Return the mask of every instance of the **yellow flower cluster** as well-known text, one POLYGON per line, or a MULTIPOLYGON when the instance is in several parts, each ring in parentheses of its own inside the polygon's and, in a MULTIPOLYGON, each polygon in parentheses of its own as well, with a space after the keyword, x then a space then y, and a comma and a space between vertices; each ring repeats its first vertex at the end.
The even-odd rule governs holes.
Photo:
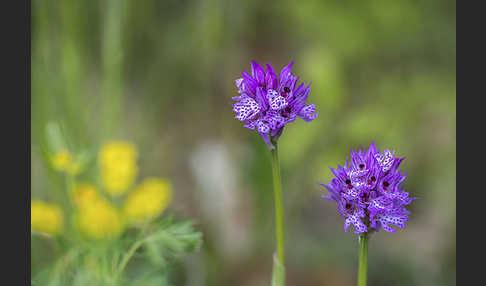
POLYGON ((172 200, 172 186, 168 181, 156 178, 146 178, 126 199, 122 210, 129 221, 136 222, 153 219, 161 214, 165 210, 172 200))
MULTIPOLYGON (((71 191, 70 196, 75 208, 72 220, 74 226, 83 236, 93 239, 105 239, 117 237, 123 232, 126 222, 137 223, 150 220, 160 216, 172 201, 172 186, 169 181, 158 178, 146 178, 122 201, 120 208, 101 193, 96 186, 88 183, 75 183, 71 191)), ((99 160, 101 171, 101 182, 104 191, 112 196, 118 197, 130 190, 136 178, 138 172, 137 159, 137 149, 132 143, 120 141, 110 141, 103 145, 99 153, 99 160)), ((61 230, 63 217, 59 207, 35 200, 32 204, 32 229, 51 234, 56 234, 61 230)), ((53 155, 52 164, 58 171, 71 172, 76 170, 71 154, 65 149, 53 155)))
POLYGON ((116 207, 102 197, 94 186, 87 184, 80 184, 73 189, 72 197, 77 209, 74 216, 74 223, 80 232, 87 237, 97 239, 112 238, 118 236, 124 230, 124 221, 122 215, 116 208, 116 207))
POLYGON ((31 226, 32 230, 42 232, 51 235, 56 235, 62 230, 63 226, 63 215, 61 210, 59 206, 38 200, 33 200, 31 203, 31 226))
POLYGON ((100 151, 99 156, 103 186, 108 193, 114 196, 117 196, 125 193, 132 185, 138 172, 138 168, 136 163, 137 155, 136 147, 132 143, 117 141, 113 141, 105 144, 100 151))
POLYGON ((54 155, 51 160, 54 168, 59 171, 66 172, 73 175, 78 174, 81 168, 80 164, 79 163, 74 161, 71 154, 68 150, 64 149, 54 154, 54 155))

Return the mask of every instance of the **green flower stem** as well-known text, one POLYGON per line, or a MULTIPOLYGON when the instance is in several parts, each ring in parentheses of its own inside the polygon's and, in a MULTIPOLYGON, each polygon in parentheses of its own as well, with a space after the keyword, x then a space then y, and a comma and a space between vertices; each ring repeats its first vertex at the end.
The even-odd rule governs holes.
POLYGON ((368 237, 367 233, 365 233, 359 237, 360 252, 359 257, 358 281, 358 286, 366 286, 367 284, 367 267, 368 245, 368 237))
POLYGON ((122 261, 120 262, 116 275, 118 276, 117 277, 121 275, 125 269, 125 268, 132 257, 135 253, 147 240, 148 239, 143 239, 135 242, 128 251, 123 257, 122 261))
POLYGON ((278 152, 278 148, 276 143, 274 144, 275 148, 272 151, 272 161, 273 179, 274 193, 275 205, 276 227, 277 254, 278 259, 281 265, 284 266, 284 239, 283 218, 282 195, 279 163, 278 152))
POLYGON ((125 269, 125 268, 132 257, 135 253, 143 244, 152 239, 153 239, 153 235, 148 236, 144 238, 144 235, 147 231, 149 225, 148 223, 144 223, 143 228, 142 226, 140 237, 141 235, 141 239, 137 240, 130 248, 125 254, 122 259, 117 270, 116 275, 117 277, 121 275, 125 269))

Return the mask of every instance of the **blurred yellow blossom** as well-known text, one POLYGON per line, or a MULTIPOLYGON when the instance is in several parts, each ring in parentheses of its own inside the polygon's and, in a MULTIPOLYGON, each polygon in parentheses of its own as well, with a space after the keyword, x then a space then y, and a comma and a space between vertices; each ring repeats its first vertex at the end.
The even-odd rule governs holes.
POLYGON ((31 226, 32 230, 41 232, 52 235, 58 234, 61 230, 63 226, 63 215, 60 207, 54 204, 47 203, 39 200, 33 200, 31 203, 31 226))
POLYGON ((147 178, 127 197, 123 207, 124 214, 130 221, 139 221, 151 219, 157 217, 165 210, 172 200, 172 187, 169 181, 156 178, 147 178))
POLYGON ((73 175, 80 173, 82 166, 83 165, 79 163, 81 162, 76 162, 73 158, 72 154, 71 154, 68 150, 64 149, 54 154, 54 155, 51 160, 52 160, 52 164, 54 168, 55 169, 59 171, 63 171, 73 175))
POLYGON ((55 154, 52 159, 52 163, 54 168, 57 170, 61 171, 65 171, 68 167, 72 161, 72 157, 69 151, 65 149, 63 149, 55 154))
POLYGON ((82 234, 90 238, 99 239, 110 238, 118 236, 123 231, 124 225, 123 219, 118 210, 109 202, 101 198, 97 198, 90 202, 81 205, 77 210, 74 216, 74 222, 76 226, 82 234))
POLYGON ((75 205, 79 207, 85 206, 85 205, 95 201, 95 200, 100 199, 100 197, 98 191, 96 187, 90 184, 86 183, 81 183, 79 184, 78 184, 73 188, 72 197, 73 200, 75 205))
POLYGON ((138 170, 136 162, 137 156, 137 150, 135 146, 128 142, 116 141, 112 141, 105 144, 101 149, 99 155, 100 164, 101 168, 102 182, 105 189, 108 193, 115 196, 125 193, 128 188, 131 187, 136 177, 138 170))

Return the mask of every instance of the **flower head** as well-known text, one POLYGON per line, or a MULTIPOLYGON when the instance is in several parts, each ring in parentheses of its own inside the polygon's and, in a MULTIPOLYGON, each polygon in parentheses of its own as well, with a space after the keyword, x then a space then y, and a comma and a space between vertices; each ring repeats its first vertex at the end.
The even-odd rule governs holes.
POLYGON ((102 181, 104 187, 107 192, 113 196, 117 196, 125 193, 129 187, 131 187, 135 179, 138 172, 138 167, 136 163, 137 155, 137 148, 132 144, 127 142, 117 141, 112 141, 105 144, 101 149, 99 155, 101 169, 102 181))
POLYGON ((254 60, 251 65, 251 75, 245 71, 242 74, 242 78, 236 79, 236 86, 240 95, 232 98, 237 102, 233 104, 233 110, 236 114, 235 118, 245 123, 245 127, 252 130, 256 129, 266 143, 273 149, 271 139, 276 140, 281 134, 285 125, 300 117, 308 122, 314 120, 318 115, 314 104, 306 104, 310 89, 310 84, 306 86, 304 82, 297 86, 299 77, 293 75, 291 69, 293 61, 283 68, 278 77, 275 73, 271 65, 266 64, 266 70, 254 60))
POLYGON ((65 172, 71 175, 75 175, 79 174, 82 170, 82 165, 80 161, 75 157, 73 157, 71 153, 67 150, 66 149, 62 149, 53 155, 51 159, 51 162, 54 169, 61 172, 65 172))
POLYGON ((406 176, 397 170, 404 158, 397 158, 394 153, 386 150, 382 153, 377 150, 373 141, 368 150, 351 151, 351 161, 346 160, 344 167, 339 166, 331 170, 335 177, 327 185, 321 184, 329 191, 329 195, 322 198, 337 201, 339 215, 346 218, 344 225, 345 232, 352 224, 357 234, 373 231, 379 231, 381 227, 388 232, 396 232, 392 225, 401 229, 405 227, 405 223, 408 219, 409 211, 404 208, 416 198, 410 198, 408 193, 403 189, 402 184, 406 176))
POLYGON ((123 211, 126 217, 131 221, 135 222, 153 219, 161 214, 167 207, 170 203, 172 198, 172 186, 168 181, 156 178, 147 178, 127 197, 123 207, 123 211))
POLYGON ((62 171, 66 170, 71 162, 72 161, 72 157, 70 153, 70 152, 65 149, 64 149, 54 154, 54 155, 51 160, 52 160, 53 167, 57 170, 62 171))
POLYGON ((62 230, 63 224, 63 215, 61 210, 59 206, 38 200, 33 200, 31 203, 31 226, 32 230, 38 231, 44 233, 52 235, 58 234, 62 230))
POLYGON ((72 192, 72 196, 74 204, 78 207, 81 207, 94 201, 101 198, 100 194, 95 186, 87 183, 80 183, 82 184, 78 184, 73 188, 72 192))
POLYGON ((74 215, 74 223, 78 230, 86 237, 94 239, 106 239, 115 237, 121 234, 124 228, 124 221, 118 209, 109 202, 101 198, 97 198, 90 202, 79 205, 74 215))

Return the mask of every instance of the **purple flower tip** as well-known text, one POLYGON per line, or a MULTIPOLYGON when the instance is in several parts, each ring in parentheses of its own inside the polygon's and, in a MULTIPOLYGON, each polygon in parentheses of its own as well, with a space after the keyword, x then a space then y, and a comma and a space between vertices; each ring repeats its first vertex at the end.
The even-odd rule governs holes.
POLYGON ((283 68, 277 77, 271 65, 266 64, 266 71, 257 61, 251 61, 251 75, 245 71, 242 73, 242 77, 235 81, 240 96, 232 98, 236 101, 233 105, 233 110, 236 114, 235 118, 245 123, 245 127, 258 132, 264 141, 270 148, 274 147, 271 141, 275 142, 281 134, 285 125, 294 121, 298 117, 308 122, 314 120, 318 115, 315 104, 306 104, 310 89, 310 84, 306 86, 302 82, 298 87, 297 84, 299 77, 293 75, 291 68, 294 62, 293 61, 283 68))
POLYGON ((406 175, 401 173, 398 168, 403 159, 395 156, 395 152, 385 150, 381 153, 376 148, 373 141, 367 150, 351 151, 351 160, 344 165, 330 171, 336 176, 326 185, 321 185, 327 189, 330 195, 324 198, 336 201, 339 214, 345 218, 344 228, 346 232, 350 225, 353 225, 356 234, 374 231, 379 231, 381 227, 388 232, 396 232, 395 226, 401 229, 405 228, 409 212, 405 207, 417 198, 410 198, 408 193, 403 189, 402 184, 405 179, 406 175))

